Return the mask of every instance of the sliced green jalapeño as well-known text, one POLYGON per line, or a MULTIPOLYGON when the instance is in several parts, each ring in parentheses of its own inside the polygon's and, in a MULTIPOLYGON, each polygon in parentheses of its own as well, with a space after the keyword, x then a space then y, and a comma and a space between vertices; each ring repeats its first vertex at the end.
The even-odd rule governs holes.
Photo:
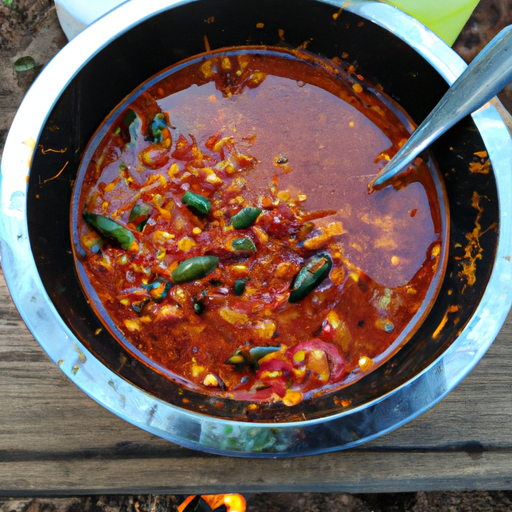
POLYGON ((183 203, 187 204, 189 206, 194 209, 202 215, 208 215, 212 207, 211 202, 207 198, 195 193, 189 191, 185 193, 182 199, 183 203))
POLYGON ((247 279, 239 279, 235 281, 234 286, 234 295, 237 296, 242 296, 244 292, 246 287, 247 279))
POLYGON ((161 277, 157 277, 157 279, 153 283, 149 284, 142 283, 142 285, 150 295, 154 302, 159 303, 163 301, 167 296, 173 285, 171 282, 161 277))
POLYGON ((296 276, 291 286, 291 293, 288 300, 290 303, 294 303, 298 302, 308 295, 313 290, 326 278, 332 266, 332 260, 329 254, 325 253, 321 253, 312 257, 301 269, 296 276))
POLYGON ((248 350, 236 350, 225 362, 228 364, 236 365, 240 365, 244 364, 246 365, 253 366, 256 370, 259 366, 259 360, 265 356, 271 353, 279 351, 281 347, 279 346, 257 346, 259 347, 254 347, 248 350))
POLYGON ((131 231, 110 218, 88 212, 84 212, 83 216, 86 223, 90 226, 103 237, 118 243, 124 250, 130 250, 136 240, 134 235, 131 231))
POLYGON ((238 238, 232 241, 232 249, 235 251, 254 251, 257 249, 254 243, 251 239, 247 238, 238 238))
POLYGON ((171 274, 174 283, 179 284, 188 282, 203 278, 215 270, 218 264, 219 258, 211 256, 198 256, 183 261, 171 274))
POLYGON ((136 227, 137 231, 142 232, 149 218, 149 213, 150 209, 148 205, 144 204, 139 204, 137 201, 130 212, 129 219, 130 224, 136 222, 136 227))
POLYGON ((261 213, 262 209, 254 207, 244 207, 236 214, 231 218, 231 225, 236 229, 243 229, 249 227, 254 224, 258 217, 261 213))
POLYGON ((164 141, 164 136, 163 131, 168 128, 164 113, 157 113, 151 125, 151 133, 153 137, 153 143, 160 143, 164 141))

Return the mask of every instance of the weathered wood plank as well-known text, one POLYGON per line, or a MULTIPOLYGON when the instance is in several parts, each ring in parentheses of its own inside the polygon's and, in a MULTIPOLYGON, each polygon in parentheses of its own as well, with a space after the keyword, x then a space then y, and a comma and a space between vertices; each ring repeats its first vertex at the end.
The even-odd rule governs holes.
POLYGON ((182 458, 146 458, 115 460, 102 458, 82 459, 84 458, 0 463, 0 475, 11 474, 7 481, 12 487, 6 490, 4 479, 0 496, 14 492, 18 495, 39 494, 131 494, 216 493, 224 491, 245 493, 269 491, 290 492, 298 491, 333 492, 387 492, 391 490, 398 492, 463 489, 484 490, 510 489, 512 483, 510 453, 487 452, 476 458, 461 452, 436 453, 428 452, 384 452, 351 451, 312 457, 281 460, 253 460, 202 456, 192 453, 182 458))

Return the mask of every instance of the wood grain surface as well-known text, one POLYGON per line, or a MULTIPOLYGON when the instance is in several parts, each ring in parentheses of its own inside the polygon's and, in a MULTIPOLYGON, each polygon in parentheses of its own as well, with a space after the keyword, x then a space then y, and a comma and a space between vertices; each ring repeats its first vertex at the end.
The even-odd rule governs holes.
MULTIPOLYGON (((196 493, 286 491, 386 492, 442 490, 479 490, 512 489, 512 314, 486 355, 468 377, 444 400, 422 416, 397 430, 355 449, 314 456, 289 459, 254 460, 215 456, 189 450, 160 439, 125 422, 96 403, 79 390, 49 359, 24 325, 10 298, 3 277, 0 272, 0 495, 9 496, 61 494, 196 493)), ((0 86, 0 131, 4 134, 23 95, 3 94, 0 86)), ((62 43, 51 38, 51 55, 62 43)), ((44 36, 45 25, 37 37, 44 36)))

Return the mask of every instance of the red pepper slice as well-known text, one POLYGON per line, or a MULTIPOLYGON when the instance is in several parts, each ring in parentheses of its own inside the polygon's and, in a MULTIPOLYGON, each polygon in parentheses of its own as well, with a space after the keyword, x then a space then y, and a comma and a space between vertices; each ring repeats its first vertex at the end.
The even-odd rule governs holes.
POLYGON ((275 359, 271 359, 261 364, 257 374, 262 383, 271 387, 272 391, 281 397, 285 396, 287 388, 287 379, 293 375, 293 368, 290 362, 277 358, 275 359), (275 376, 268 375, 275 372, 281 375, 275 376))
MULTIPOLYGON (((347 366, 346 362, 336 347, 317 338, 313 338, 313 339, 302 342, 286 351, 286 357, 291 361, 293 361, 293 356, 299 351, 310 352, 314 350, 320 350, 326 353, 329 362, 330 374, 330 381, 338 381, 345 375, 347 366)), ((293 362, 296 366, 300 365, 300 362, 293 362)))

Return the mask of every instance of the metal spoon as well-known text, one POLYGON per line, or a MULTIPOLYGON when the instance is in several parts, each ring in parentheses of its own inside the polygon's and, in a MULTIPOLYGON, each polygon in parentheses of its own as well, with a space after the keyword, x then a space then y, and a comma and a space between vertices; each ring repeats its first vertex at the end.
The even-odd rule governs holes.
POLYGON ((404 169, 416 156, 456 123, 482 106, 512 81, 512 25, 503 29, 491 40, 453 84, 433 110, 412 134, 410 138, 380 172, 378 176, 370 183, 369 189, 380 188, 387 184, 404 169))

